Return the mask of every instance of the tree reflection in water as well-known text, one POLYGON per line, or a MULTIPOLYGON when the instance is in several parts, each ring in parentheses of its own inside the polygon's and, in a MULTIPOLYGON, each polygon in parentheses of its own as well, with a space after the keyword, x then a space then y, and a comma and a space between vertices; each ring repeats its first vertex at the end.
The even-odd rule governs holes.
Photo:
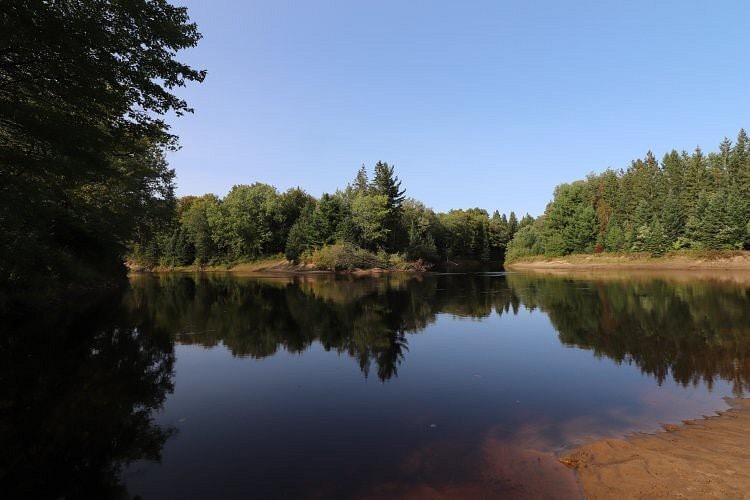
POLYGON ((518 274, 483 274, 474 275, 446 275, 363 277, 300 276, 258 279, 211 276, 168 275, 157 278, 145 276, 133 281, 133 290, 128 302, 133 310, 147 309, 150 321, 173 334, 180 343, 214 346, 221 342, 236 356, 267 357, 282 348, 290 352, 302 352, 315 342, 356 359, 365 377, 373 364, 382 382, 396 376, 408 350, 408 335, 422 331, 441 313, 482 319, 493 314, 517 314, 520 308, 538 309, 548 315, 563 344, 593 351, 596 356, 605 356, 617 362, 634 364, 661 384, 669 375, 682 385, 705 383, 710 387, 716 378, 732 381, 736 395, 747 391, 750 371, 750 288, 739 285, 729 285, 703 280, 676 282, 663 277, 634 280, 580 279, 518 274))
POLYGON ((750 388, 750 291, 748 287, 704 281, 575 279, 516 274, 486 274, 482 275, 398 275, 375 278, 361 277, 303 276, 259 278, 212 275, 171 275, 135 277, 127 293, 68 313, 2 323, 0 361, 0 487, 7 497, 38 498, 123 497, 128 495, 119 478, 122 465, 141 459, 159 461, 162 447, 173 431, 154 424, 154 414, 173 390, 174 342, 212 347, 221 344, 237 357, 265 358, 281 350, 300 354, 316 342, 328 350, 352 357, 366 377, 373 373, 384 383, 397 375, 409 352, 409 335, 421 332, 441 314, 480 319, 493 315, 519 314, 522 310, 539 310, 548 316, 562 344, 581 348, 621 363, 634 364, 660 384, 670 377, 684 385, 711 384, 720 379, 731 382, 737 396, 750 388))
POLYGON ((126 496, 125 488, 120 481, 120 470, 123 465, 138 459, 159 460, 162 447, 173 431, 154 424, 152 416, 172 390, 174 357, 173 340, 166 331, 157 329, 149 321, 120 307, 120 297, 113 297, 83 311, 48 315, 21 322, 8 320, 2 324, 2 343, 0 351, 0 488, 5 498, 117 498, 126 496))

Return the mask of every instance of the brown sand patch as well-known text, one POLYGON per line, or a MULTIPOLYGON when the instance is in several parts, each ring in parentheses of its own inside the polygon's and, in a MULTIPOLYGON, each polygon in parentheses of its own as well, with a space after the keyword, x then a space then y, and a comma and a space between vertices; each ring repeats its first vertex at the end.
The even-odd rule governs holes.
POLYGON ((637 435, 622 439, 607 439, 583 446, 561 457, 560 462, 576 469, 579 481, 587 498, 656 498, 660 497, 701 498, 748 498, 750 494, 750 399, 726 399, 732 408, 715 416, 685 422, 682 426, 664 425, 665 431, 652 435, 637 435))
POLYGON ((553 269, 582 270, 671 270, 691 271, 712 270, 739 270, 750 271, 750 251, 715 251, 702 253, 676 253, 658 257, 641 254, 583 254, 552 258, 543 258, 537 257, 530 259, 506 264, 507 268, 515 270, 549 270, 553 269))

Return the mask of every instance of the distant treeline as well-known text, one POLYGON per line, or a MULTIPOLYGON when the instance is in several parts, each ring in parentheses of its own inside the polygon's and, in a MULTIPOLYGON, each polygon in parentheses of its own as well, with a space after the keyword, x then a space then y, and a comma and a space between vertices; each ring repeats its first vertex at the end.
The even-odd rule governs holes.
POLYGON ((372 267, 422 259, 429 262, 457 258, 502 261, 508 243, 519 229, 532 222, 533 218, 527 215, 519 221, 512 211, 508 217, 495 211, 491 217, 485 209, 452 210, 447 213, 436 213, 419 201, 406 197, 393 167, 384 162, 377 162, 371 179, 363 165, 354 180, 343 189, 316 199, 298 187, 280 193, 275 187, 265 184, 237 185, 222 199, 213 194, 180 197, 170 218, 154 220, 154 226, 133 242, 131 258, 145 267, 222 264, 282 254, 292 261, 310 260, 328 268, 372 267))
POLYGON ((674 150, 664 156, 660 164, 649 150, 644 159, 634 160, 626 170, 607 170, 599 175, 591 174, 584 180, 558 186, 543 215, 517 233, 508 246, 507 260, 516 260, 535 255, 558 256, 574 253, 609 252, 647 252, 658 255, 670 250, 689 249, 742 249, 750 246, 750 141, 745 131, 741 129, 735 142, 725 139, 716 153, 704 154, 699 147, 691 154, 674 150))

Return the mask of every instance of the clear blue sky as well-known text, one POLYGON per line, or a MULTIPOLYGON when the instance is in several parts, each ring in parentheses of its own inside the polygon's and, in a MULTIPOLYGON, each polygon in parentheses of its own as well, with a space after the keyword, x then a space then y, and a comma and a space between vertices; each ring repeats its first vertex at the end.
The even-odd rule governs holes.
POLYGON ((370 168, 378 159, 393 163, 407 193, 437 210, 476 207, 540 215, 557 184, 581 178, 591 171, 624 167, 650 149, 659 157, 672 148, 715 150, 725 135, 733 138, 741 127, 750 127, 749 1, 412 1, 405 0, 283 1, 177 0, 187 6, 204 37, 197 48, 181 53, 180 58, 209 72, 206 81, 181 92, 196 109, 195 115, 170 120, 183 148, 170 156, 180 195, 213 192, 223 197, 233 185, 264 181, 282 190, 299 185, 315 196, 346 186, 363 162, 370 168))

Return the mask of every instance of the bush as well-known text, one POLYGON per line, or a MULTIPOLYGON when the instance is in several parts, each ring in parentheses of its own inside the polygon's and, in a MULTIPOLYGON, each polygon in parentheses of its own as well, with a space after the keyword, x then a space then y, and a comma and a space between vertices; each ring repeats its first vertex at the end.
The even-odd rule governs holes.
POLYGON ((313 252, 311 258, 314 264, 317 269, 337 271, 359 269, 368 269, 378 267, 386 267, 389 265, 387 255, 384 259, 375 254, 350 243, 338 243, 325 246, 313 252))

